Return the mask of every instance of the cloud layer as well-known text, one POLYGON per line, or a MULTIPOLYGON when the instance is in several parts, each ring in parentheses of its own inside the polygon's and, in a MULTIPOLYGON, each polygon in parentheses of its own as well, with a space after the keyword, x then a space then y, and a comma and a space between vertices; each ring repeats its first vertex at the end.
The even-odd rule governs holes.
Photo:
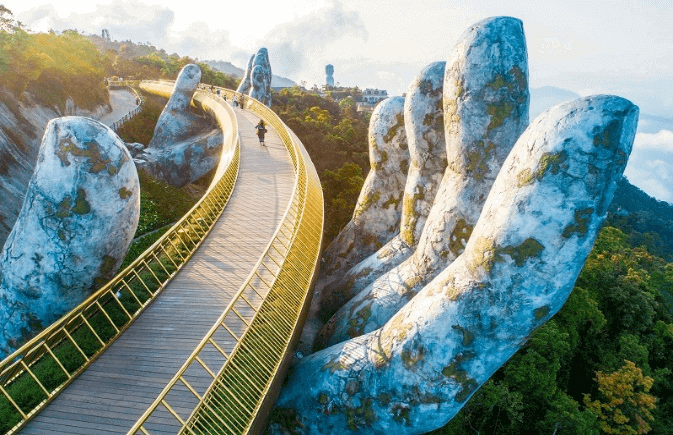
MULTIPOLYGON (((176 14, 171 8, 160 5, 148 5, 139 0, 113 0, 112 4, 98 4, 92 12, 72 13, 62 17, 52 4, 46 4, 21 13, 18 18, 32 30, 45 32, 51 29, 58 31, 73 29, 93 34, 100 34, 103 29, 108 29, 113 40, 131 40, 135 42, 150 43, 169 52, 198 58, 230 61, 243 68, 250 55, 263 46, 268 48, 273 69, 275 73, 299 80, 301 74, 310 74, 312 69, 324 70, 324 52, 328 46, 346 37, 364 41, 368 40, 368 31, 358 12, 346 11, 339 0, 331 0, 324 7, 276 26, 256 41, 254 47, 238 47, 233 45, 228 30, 213 30, 204 22, 195 22, 182 29, 175 28, 176 14)), ((226 20, 221 27, 228 28, 226 20)), ((233 17, 234 20, 249 18, 233 17)))
POLYGON ((661 130, 657 133, 637 133, 634 143, 634 147, 624 174, 631 183, 637 186, 650 195, 673 204, 673 130, 661 130))

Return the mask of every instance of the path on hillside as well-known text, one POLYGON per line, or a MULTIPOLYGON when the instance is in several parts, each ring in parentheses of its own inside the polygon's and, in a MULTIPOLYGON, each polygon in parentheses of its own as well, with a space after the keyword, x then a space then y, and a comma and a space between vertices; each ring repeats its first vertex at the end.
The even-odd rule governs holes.
MULTIPOLYGON (((234 293, 239 289, 272 237, 290 200, 294 181, 294 171, 287 152, 278 135, 270 127, 266 140, 267 147, 260 147, 253 128, 260 118, 248 111, 235 109, 241 138, 241 160, 239 176, 228 205, 211 232, 191 259, 157 298, 124 334, 23 429, 23 434, 125 434, 159 394, 224 310, 234 293)), ((176 433, 175 427, 165 427, 166 433, 176 433)))
POLYGON ((111 127, 113 123, 118 121, 127 114, 137 107, 135 94, 127 89, 109 89, 110 103, 113 111, 101 117, 99 121, 106 125, 111 127))

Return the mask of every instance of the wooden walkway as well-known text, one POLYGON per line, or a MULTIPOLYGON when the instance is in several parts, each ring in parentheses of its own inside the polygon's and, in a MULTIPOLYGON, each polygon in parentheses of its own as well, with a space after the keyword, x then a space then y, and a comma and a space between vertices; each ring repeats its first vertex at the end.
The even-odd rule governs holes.
POLYGON ((271 239, 289 202, 294 181, 294 172, 287 152, 276 133, 269 127, 264 147, 260 147, 253 128, 260 118, 248 111, 235 109, 241 138, 241 160, 239 176, 230 201, 221 217, 200 248, 162 293, 123 335, 22 430, 22 434, 125 434, 159 394, 222 313, 233 295, 240 287, 271 239))

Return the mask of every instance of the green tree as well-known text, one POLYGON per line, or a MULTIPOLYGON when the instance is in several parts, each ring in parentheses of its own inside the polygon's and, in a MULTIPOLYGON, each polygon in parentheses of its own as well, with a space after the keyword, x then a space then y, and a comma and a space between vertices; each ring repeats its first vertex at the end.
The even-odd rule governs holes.
POLYGON ((626 360, 624 366, 616 371, 608 374, 598 371, 596 380, 599 387, 600 399, 592 401, 590 395, 585 395, 584 400, 586 407, 597 416, 600 429, 605 433, 610 434, 626 435, 647 434, 651 429, 649 423, 653 420, 652 411, 656 406, 656 398, 648 393, 652 387, 653 379, 643 375, 642 371, 633 362, 626 360))

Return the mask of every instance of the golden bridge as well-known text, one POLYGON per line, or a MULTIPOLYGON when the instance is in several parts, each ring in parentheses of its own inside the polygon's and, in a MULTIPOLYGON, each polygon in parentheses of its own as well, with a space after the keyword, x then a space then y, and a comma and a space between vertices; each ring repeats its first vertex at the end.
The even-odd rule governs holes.
MULTIPOLYGON (((310 303, 310 290, 319 260, 323 221, 323 199, 320 183, 312 162, 298 138, 268 107, 246 96, 246 108, 232 108, 223 98, 241 97, 233 91, 219 88, 220 98, 210 90, 197 90, 191 103, 217 120, 224 134, 222 156, 212 183, 200 201, 156 243, 100 290, 0 363, 0 407, 9 408, 15 417, 7 433, 50 434, 230 434, 261 432, 277 394, 310 303), (264 147, 259 146, 253 128, 261 117, 269 128, 264 147), (28 398, 26 390, 41 392, 28 398)), ((169 97, 173 84, 166 82, 141 82, 139 86, 150 93, 169 97)))

